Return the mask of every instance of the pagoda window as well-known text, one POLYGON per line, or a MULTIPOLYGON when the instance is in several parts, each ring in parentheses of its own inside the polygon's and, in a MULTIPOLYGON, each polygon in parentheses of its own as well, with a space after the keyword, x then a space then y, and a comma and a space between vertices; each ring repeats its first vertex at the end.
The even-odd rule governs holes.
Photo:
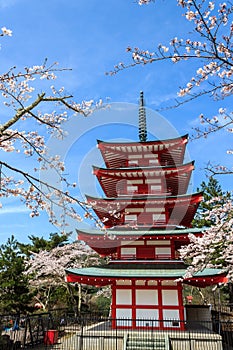
POLYGON ((157 208, 152 207, 148 207, 148 209, 146 206, 146 212, 158 213, 159 214, 162 212, 164 212, 164 208, 162 207, 155 207, 157 208))
POLYGON ((125 240, 120 242, 122 243, 120 244, 125 245, 132 245, 133 243, 134 247, 136 245, 144 245, 144 241, 137 240, 135 241, 136 240, 132 241, 127 241, 125 240))
POLYGON ((143 180, 141 179, 130 179, 132 180, 128 180, 127 183, 129 185, 143 184, 143 180))
POLYGON ((148 242, 147 240, 147 245, 151 245, 162 246, 160 245, 164 246, 167 245, 165 246, 169 245, 170 247, 171 242, 170 244, 170 240, 149 240, 148 242))
MULTIPOLYGON (((158 185, 156 184, 161 184, 161 178, 146 178, 145 181, 146 184, 156 185, 154 184, 158 185)), ((157 177, 158 175, 159 177, 159 172, 156 172, 157 173, 158 173, 157 177)))
POLYGON ((151 193, 153 194, 157 193, 161 193, 162 189, 162 188, 161 184, 156 184, 158 185, 151 185, 151 193))
POLYGON ((165 281, 161 281, 161 285, 164 286, 177 286, 177 282, 176 282, 173 280, 163 280, 165 281))
POLYGON ((128 157, 131 159, 138 159, 142 158, 142 154, 132 154, 128 157))
POLYGON ((132 285, 132 281, 128 280, 118 280, 117 282, 116 280, 116 285, 132 285))
POLYGON ((132 159, 134 160, 128 160, 128 165, 129 167, 133 167, 138 166, 138 160, 136 159, 132 159))
POLYGON ((136 284, 134 285, 145 286, 146 282, 143 280, 138 280, 134 283, 136 284))
POLYGON ((155 213, 152 215, 153 223, 154 224, 162 224, 166 222, 166 217, 165 213, 155 213))
POLYGON ((167 259, 171 258, 171 248, 169 247, 157 247, 156 246, 155 251, 156 258, 163 259, 167 259))
POLYGON ((127 186, 127 193, 130 194, 137 193, 138 191, 138 186, 134 186, 130 185, 131 186, 127 186))
POLYGON ((154 158, 156 159, 149 159, 149 165, 159 165, 158 158, 154 158))
POLYGON ((137 223, 137 215, 133 214, 129 214, 131 215, 125 215, 125 224, 134 225, 137 223))
POLYGON ((158 284, 158 282, 154 280, 150 280, 149 282, 148 280, 148 286, 157 286, 158 284))
POLYGON ((122 247, 121 250, 121 258, 124 259, 134 259, 136 256, 136 247, 122 247))

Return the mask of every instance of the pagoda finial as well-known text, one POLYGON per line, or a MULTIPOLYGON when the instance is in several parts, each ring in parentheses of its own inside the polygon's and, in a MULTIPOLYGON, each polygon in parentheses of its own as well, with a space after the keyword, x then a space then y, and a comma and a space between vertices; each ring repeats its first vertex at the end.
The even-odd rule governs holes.
POLYGON ((140 142, 146 142, 147 140, 147 134, 146 117, 146 113, 144 105, 144 102, 143 91, 140 91, 139 111, 139 138, 140 142))

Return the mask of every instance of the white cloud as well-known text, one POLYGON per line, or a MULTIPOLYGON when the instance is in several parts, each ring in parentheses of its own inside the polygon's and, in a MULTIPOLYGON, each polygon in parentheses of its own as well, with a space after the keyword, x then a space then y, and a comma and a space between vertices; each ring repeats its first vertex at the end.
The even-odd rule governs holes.
POLYGON ((4 207, 0 208, 0 215, 13 214, 24 213, 28 213, 29 211, 26 207, 22 206, 2 206, 4 207))

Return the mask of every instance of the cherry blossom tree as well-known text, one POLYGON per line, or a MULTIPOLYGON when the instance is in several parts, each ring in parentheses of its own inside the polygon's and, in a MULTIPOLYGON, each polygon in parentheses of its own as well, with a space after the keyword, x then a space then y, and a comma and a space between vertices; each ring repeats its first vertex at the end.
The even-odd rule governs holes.
MULTIPOLYGON (((127 49, 131 56, 132 61, 128 63, 120 63, 115 66, 113 71, 107 73, 113 75, 122 70, 139 65, 155 64, 161 61, 170 61, 175 64, 187 61, 195 61, 199 62, 199 66, 187 82, 186 86, 181 86, 177 94, 177 98, 171 106, 166 107, 171 108, 179 106, 186 102, 196 99, 201 96, 206 95, 210 96, 214 100, 223 100, 232 95, 233 89, 233 82, 232 78, 233 72, 233 46, 232 41, 233 31, 233 27, 231 18, 233 10, 233 6, 230 1, 226 2, 199 0, 177 0, 177 4, 184 9, 184 18, 191 24, 192 32, 189 37, 181 38, 176 37, 172 38, 169 43, 159 44, 155 50, 151 51, 146 48, 144 49, 129 47, 127 49)), ((233 119, 232 110, 228 110, 223 106, 217 110, 215 116, 207 116, 202 114, 199 116, 202 127, 196 128, 196 138, 207 137, 209 134, 223 129, 231 133, 233 132, 233 119)), ((214 166, 210 164, 206 167, 213 174, 233 174, 233 169, 220 165, 214 166)), ((152 2, 158 3, 160 1, 146 0, 138 0, 139 5, 147 5, 152 2)), ((227 153, 233 155, 233 150, 229 149, 227 153)))
POLYGON ((202 270, 207 267, 212 267, 221 268, 225 270, 230 283, 233 283, 233 258, 232 254, 233 248, 233 206, 232 199, 225 199, 224 204, 219 196, 210 200, 215 204, 212 209, 203 214, 206 220, 213 223, 204 233, 202 237, 197 237, 193 234, 189 234, 190 244, 181 248, 180 253, 182 258, 190 264, 185 277, 192 275, 196 272, 202 270))
MULTIPOLYGON (((64 87, 56 88, 55 83, 58 74, 67 70, 59 67, 57 63, 49 65, 46 59, 43 64, 25 68, 19 71, 15 67, 11 67, 8 71, 0 75, 0 85, 2 112, 0 127, 0 149, 1 153, 0 168, 0 209, 4 203, 4 199, 12 196, 20 198, 30 211, 30 217, 38 216, 41 210, 47 210, 51 222, 58 226, 64 225, 66 214, 77 220, 82 220, 76 209, 79 204, 87 213, 88 209, 85 204, 72 195, 71 190, 77 184, 68 182, 65 172, 65 166, 58 155, 50 155, 46 146, 46 141, 51 135, 61 139, 66 136, 62 126, 72 116, 81 115, 86 117, 96 108, 100 108, 101 102, 95 104, 93 101, 76 102, 71 94, 65 92, 64 87), (38 173, 52 168, 59 180, 58 186, 42 180, 38 173), (22 162, 22 156, 31 161, 33 168, 29 172, 25 166, 26 162, 22 162), (61 217, 57 218, 54 212, 54 207, 61 207, 61 217)), ((3 26, 0 36, 12 36, 12 31, 3 26)))
MULTIPOLYGON (((30 283, 32 289, 37 291, 36 299, 41 304, 44 309, 48 308, 53 294, 57 288, 63 287, 69 294, 73 301, 73 305, 75 305, 75 301, 72 286, 66 282, 65 278, 66 276, 65 270, 69 268, 78 268, 85 267, 91 264, 100 264, 100 258, 92 249, 78 241, 73 243, 58 246, 50 250, 41 250, 38 252, 32 252, 30 260, 28 262, 27 274, 31 276, 30 283)), ((78 285, 79 298, 78 299, 78 311, 81 307, 82 292, 81 285, 78 285)))

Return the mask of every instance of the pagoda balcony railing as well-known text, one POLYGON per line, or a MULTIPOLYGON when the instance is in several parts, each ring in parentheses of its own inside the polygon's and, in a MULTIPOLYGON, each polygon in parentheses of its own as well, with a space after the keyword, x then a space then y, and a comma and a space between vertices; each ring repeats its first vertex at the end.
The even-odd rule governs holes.
POLYGON ((122 229, 127 228, 133 228, 137 227, 138 229, 149 228, 162 228, 164 227, 172 229, 173 229, 180 225, 179 224, 177 221, 173 220, 169 220, 169 224, 167 221, 161 220, 162 221, 157 220, 157 221, 155 220, 151 222, 139 222, 136 220, 129 220, 117 226, 117 229, 122 228, 122 229))
POLYGON ((120 196, 153 196, 171 196, 172 194, 172 192, 170 191, 166 192, 162 191, 156 191, 152 190, 154 191, 117 191, 117 195, 120 196))
MULTIPOLYGON (((134 254, 124 254, 119 257, 115 256, 110 259, 113 260, 138 260, 136 261, 145 260, 171 260, 171 259, 175 260, 170 254, 157 254, 153 256, 144 257, 138 256, 134 254)), ((179 260, 178 257, 176 260, 179 260)))
POLYGON ((163 220, 159 221, 154 221, 151 223, 147 222, 143 223, 139 223, 135 220, 128 220, 130 221, 125 221, 124 226, 129 227, 146 227, 154 226, 155 227, 164 227, 168 224, 163 220))

